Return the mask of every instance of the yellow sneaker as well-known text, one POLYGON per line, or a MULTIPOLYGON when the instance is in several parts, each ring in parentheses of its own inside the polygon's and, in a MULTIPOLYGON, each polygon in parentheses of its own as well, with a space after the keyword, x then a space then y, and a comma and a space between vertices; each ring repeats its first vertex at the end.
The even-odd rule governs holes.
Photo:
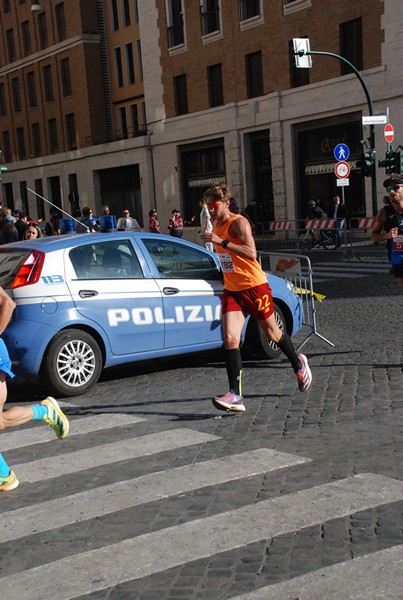
POLYGON ((48 407, 48 415, 44 417, 44 421, 55 431, 58 438, 61 439, 65 438, 68 434, 69 430, 69 421, 60 408, 56 400, 50 396, 39 403, 48 407))
POLYGON ((0 491, 10 491, 18 487, 19 483, 18 479, 17 479, 15 474, 12 470, 8 477, 4 478, 0 477, 0 491))

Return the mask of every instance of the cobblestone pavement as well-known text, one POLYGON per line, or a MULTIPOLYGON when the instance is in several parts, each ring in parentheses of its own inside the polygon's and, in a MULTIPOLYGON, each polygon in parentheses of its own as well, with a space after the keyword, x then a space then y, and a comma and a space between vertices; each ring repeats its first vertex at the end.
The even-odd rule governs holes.
MULTIPOLYGON (((387 273, 371 273, 359 278, 320 282, 317 291, 326 295, 326 301, 317 304, 318 332, 335 344, 334 348, 315 335, 303 346, 313 371, 314 383, 308 394, 300 394, 287 360, 245 362, 243 382, 247 411, 240 415, 216 412, 211 403, 212 395, 226 391, 226 375, 221 353, 115 369, 107 372, 98 386, 85 396, 64 400, 71 423, 71 435, 61 442, 53 439, 47 428, 35 423, 9 433, 2 432, 0 446, 22 483, 16 491, 1 495, 0 580, 3 600, 66 600, 72 598, 124 600, 211 600, 232 599, 293 600, 403 599, 403 470, 402 291, 387 273)), ((10 384, 9 401, 33 401, 43 393, 34 383, 20 380, 10 384)))

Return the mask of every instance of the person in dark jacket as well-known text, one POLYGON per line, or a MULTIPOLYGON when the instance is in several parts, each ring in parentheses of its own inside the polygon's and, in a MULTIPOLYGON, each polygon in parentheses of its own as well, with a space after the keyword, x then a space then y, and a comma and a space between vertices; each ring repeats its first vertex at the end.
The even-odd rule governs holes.
POLYGON ((14 242, 19 241, 19 235, 17 230, 14 224, 14 218, 10 215, 6 215, 4 218, 5 223, 1 229, 0 234, 0 245, 9 244, 14 242))

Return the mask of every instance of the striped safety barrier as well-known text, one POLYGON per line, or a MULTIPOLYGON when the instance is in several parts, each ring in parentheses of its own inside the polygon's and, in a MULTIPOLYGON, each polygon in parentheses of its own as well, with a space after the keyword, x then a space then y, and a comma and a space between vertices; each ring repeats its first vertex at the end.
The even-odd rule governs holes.
POLYGON ((269 222, 268 224, 268 228, 270 231, 279 230, 291 230, 292 228, 292 223, 289 221, 277 221, 273 222, 269 222))
POLYGON ((358 219, 358 228, 371 228, 375 222, 376 218, 372 217, 370 218, 364 218, 358 219))
POLYGON ((334 228, 335 226, 336 220, 334 219, 309 219, 304 222, 306 223, 305 224, 307 229, 327 229, 334 228))

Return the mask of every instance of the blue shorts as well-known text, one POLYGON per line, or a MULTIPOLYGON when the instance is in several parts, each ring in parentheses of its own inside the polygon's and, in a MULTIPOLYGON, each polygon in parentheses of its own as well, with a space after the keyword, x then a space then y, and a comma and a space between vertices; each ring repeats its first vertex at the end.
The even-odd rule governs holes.
POLYGON ((4 341, 0 337, 0 371, 1 371, 5 372, 8 377, 13 378, 14 376, 13 372, 11 370, 11 361, 6 347, 4 341))

